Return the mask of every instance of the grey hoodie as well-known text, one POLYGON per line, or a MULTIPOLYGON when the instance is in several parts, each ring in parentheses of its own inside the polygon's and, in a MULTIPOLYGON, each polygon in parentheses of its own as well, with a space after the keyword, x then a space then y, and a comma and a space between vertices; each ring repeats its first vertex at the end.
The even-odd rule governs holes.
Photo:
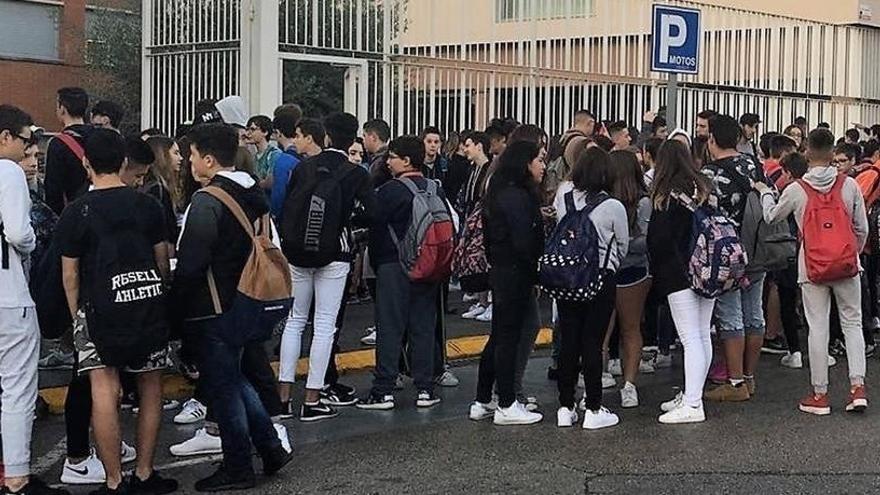
MULTIPOLYGON (((785 188, 777 203, 773 194, 769 192, 762 195, 762 201, 765 222, 771 223, 784 219, 790 214, 794 214, 798 227, 802 231, 802 221, 808 198, 803 188, 799 183, 795 182, 785 188)), ((853 221, 853 228, 857 239, 859 252, 864 248, 868 235, 868 223, 865 205, 861 192, 855 180, 850 177, 845 177, 841 192, 844 205, 853 221)), ((826 193, 832 188, 838 175, 837 168, 830 166, 824 167, 811 167, 802 179, 820 193, 826 193)), ((806 273, 803 250, 800 250, 798 262, 798 283, 809 282, 806 273)))

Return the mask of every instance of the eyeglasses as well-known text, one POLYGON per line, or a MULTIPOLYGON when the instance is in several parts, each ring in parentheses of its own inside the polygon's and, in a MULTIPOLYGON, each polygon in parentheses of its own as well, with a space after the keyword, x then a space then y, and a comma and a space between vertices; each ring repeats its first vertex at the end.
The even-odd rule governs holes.
POLYGON ((36 137, 32 134, 30 137, 26 137, 16 133, 15 133, 11 135, 23 141, 24 144, 29 146, 37 143, 36 137))

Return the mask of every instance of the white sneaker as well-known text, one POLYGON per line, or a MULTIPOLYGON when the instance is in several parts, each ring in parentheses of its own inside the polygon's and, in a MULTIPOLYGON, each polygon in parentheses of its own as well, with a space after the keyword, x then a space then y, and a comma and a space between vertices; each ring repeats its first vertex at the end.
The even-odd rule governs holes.
POLYGON ((661 415, 658 419, 661 424, 680 424, 701 422, 705 421, 705 414, 702 404, 698 407, 692 407, 681 402, 678 407, 661 415))
POLYGON ((581 411, 586 411, 586 401, 585 396, 582 396, 577 405, 577 409, 581 411))
POLYGON ((493 313, 493 306, 489 305, 484 312, 477 316, 476 316, 475 320, 482 322, 491 322, 493 313))
POLYGON ((630 382, 626 382, 624 386, 620 391, 621 399, 621 408, 633 408, 638 407, 639 403, 637 390, 635 386, 630 382))
POLYGON ((274 423, 273 425, 277 433, 278 437, 281 442, 282 446, 286 452, 291 453, 292 449, 290 441, 287 430, 285 426, 277 423, 274 423))
POLYGON ((543 418, 542 414, 534 412, 527 411, 522 403, 515 401, 507 408, 498 407, 495 411, 493 421, 495 425, 527 425, 540 422, 543 418))
POLYGON ((462 318, 467 319, 474 319, 478 316, 482 314, 486 311, 485 307, 478 303, 471 306, 468 311, 462 314, 462 318))
POLYGON ((617 425, 619 422, 619 417, 603 406, 597 411, 587 410, 584 414, 583 428, 586 429, 593 430, 600 429, 617 425))
POLYGON ((526 397, 519 401, 524 405, 526 410, 532 412, 537 411, 540 407, 536 397, 530 397, 526 397))
POLYGON ((683 392, 678 392, 674 398, 661 404, 660 409, 664 412, 668 412, 673 410, 679 407, 683 404, 683 392))
POLYGON ((435 384, 444 387, 456 387, 460 384, 460 380, 448 369, 435 379, 435 384))
POLYGON ((60 480, 64 484, 74 485, 95 484, 105 483, 106 475, 104 467, 102 463, 98 458, 94 449, 91 449, 90 454, 86 459, 79 463, 73 464, 66 458, 60 480))
POLYGON ((651 374, 655 372, 655 369, 653 365, 651 360, 640 360, 639 367, 639 372, 645 374, 651 374))
POLYGON ((377 332, 375 326, 372 326, 365 329, 365 335, 359 340, 363 345, 374 346, 376 345, 377 332))
POLYGON ((491 402, 486 404, 475 401, 471 404, 469 412, 469 419, 476 421, 479 421, 493 416, 497 408, 497 404, 494 400, 491 402))
POLYGON ((616 386, 616 380, 611 374, 606 372, 602 374, 602 388, 605 389, 612 388, 616 386))
POLYGON ((207 407, 195 399, 190 399, 184 403, 182 410, 173 419, 173 423, 183 425, 188 424, 192 424, 202 420, 206 417, 207 407))
POLYGON ((137 458, 137 452, 135 448, 129 445, 123 441, 121 444, 121 454, 120 459, 122 464, 126 464, 135 461, 137 458))
POLYGON ((659 353, 655 356, 653 365, 654 369, 668 368, 672 366, 672 354, 663 354, 659 353))
POLYGON ((828 366, 831 367, 835 366, 837 363, 836 357, 828 355, 828 366))
POLYGON ((192 438, 183 442, 170 447, 171 454, 175 456, 192 456, 218 454, 222 453, 222 444, 220 436, 209 435, 205 428, 202 428, 197 430, 192 438))
POLYGON ((793 353, 789 353, 781 358, 781 364, 782 366, 794 369, 801 369, 803 366, 803 361, 802 354, 799 350, 793 353))
POLYGON ((607 372, 614 376, 622 376, 622 365, 620 359, 611 359, 608 361, 607 372))
POLYGON ((557 427, 570 427, 577 423, 578 419, 578 414, 576 410, 573 410, 566 407, 560 407, 557 412, 557 427))

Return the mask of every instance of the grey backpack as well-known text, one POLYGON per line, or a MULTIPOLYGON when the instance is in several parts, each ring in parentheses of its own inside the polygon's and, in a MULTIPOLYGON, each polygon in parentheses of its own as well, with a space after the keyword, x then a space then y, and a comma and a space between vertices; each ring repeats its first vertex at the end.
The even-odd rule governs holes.
POLYGON ((782 220, 768 225, 764 220, 760 194, 755 191, 750 191, 747 197, 742 226, 742 240, 745 247, 749 262, 746 268, 747 273, 759 273, 783 270, 796 261, 798 240, 792 232, 788 220, 782 220))

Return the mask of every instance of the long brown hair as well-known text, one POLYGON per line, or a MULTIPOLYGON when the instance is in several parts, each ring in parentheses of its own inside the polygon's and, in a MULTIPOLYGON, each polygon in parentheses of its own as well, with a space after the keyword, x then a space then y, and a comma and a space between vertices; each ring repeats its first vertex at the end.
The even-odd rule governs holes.
POLYGON ((631 229, 636 226, 638 206, 640 200, 648 195, 641 166, 635 154, 626 150, 618 150, 610 153, 611 165, 613 182, 612 195, 622 203, 627 210, 628 223, 631 229))
POLYGON ((146 142, 152 150, 155 156, 155 161, 153 165, 150 169, 148 181, 154 181, 158 183, 167 190, 171 198, 171 201, 175 209, 182 209, 183 190, 179 172, 174 170, 172 164, 171 149, 176 143, 172 138, 165 136, 153 136, 148 138, 146 142))
POLYGON ((664 143, 659 150, 655 165, 655 174, 652 200, 655 209, 664 210, 668 208, 669 202, 674 192, 682 193, 692 197, 698 205, 706 202, 712 189, 709 179, 697 170, 692 156, 686 145, 675 140, 671 140, 664 143))

